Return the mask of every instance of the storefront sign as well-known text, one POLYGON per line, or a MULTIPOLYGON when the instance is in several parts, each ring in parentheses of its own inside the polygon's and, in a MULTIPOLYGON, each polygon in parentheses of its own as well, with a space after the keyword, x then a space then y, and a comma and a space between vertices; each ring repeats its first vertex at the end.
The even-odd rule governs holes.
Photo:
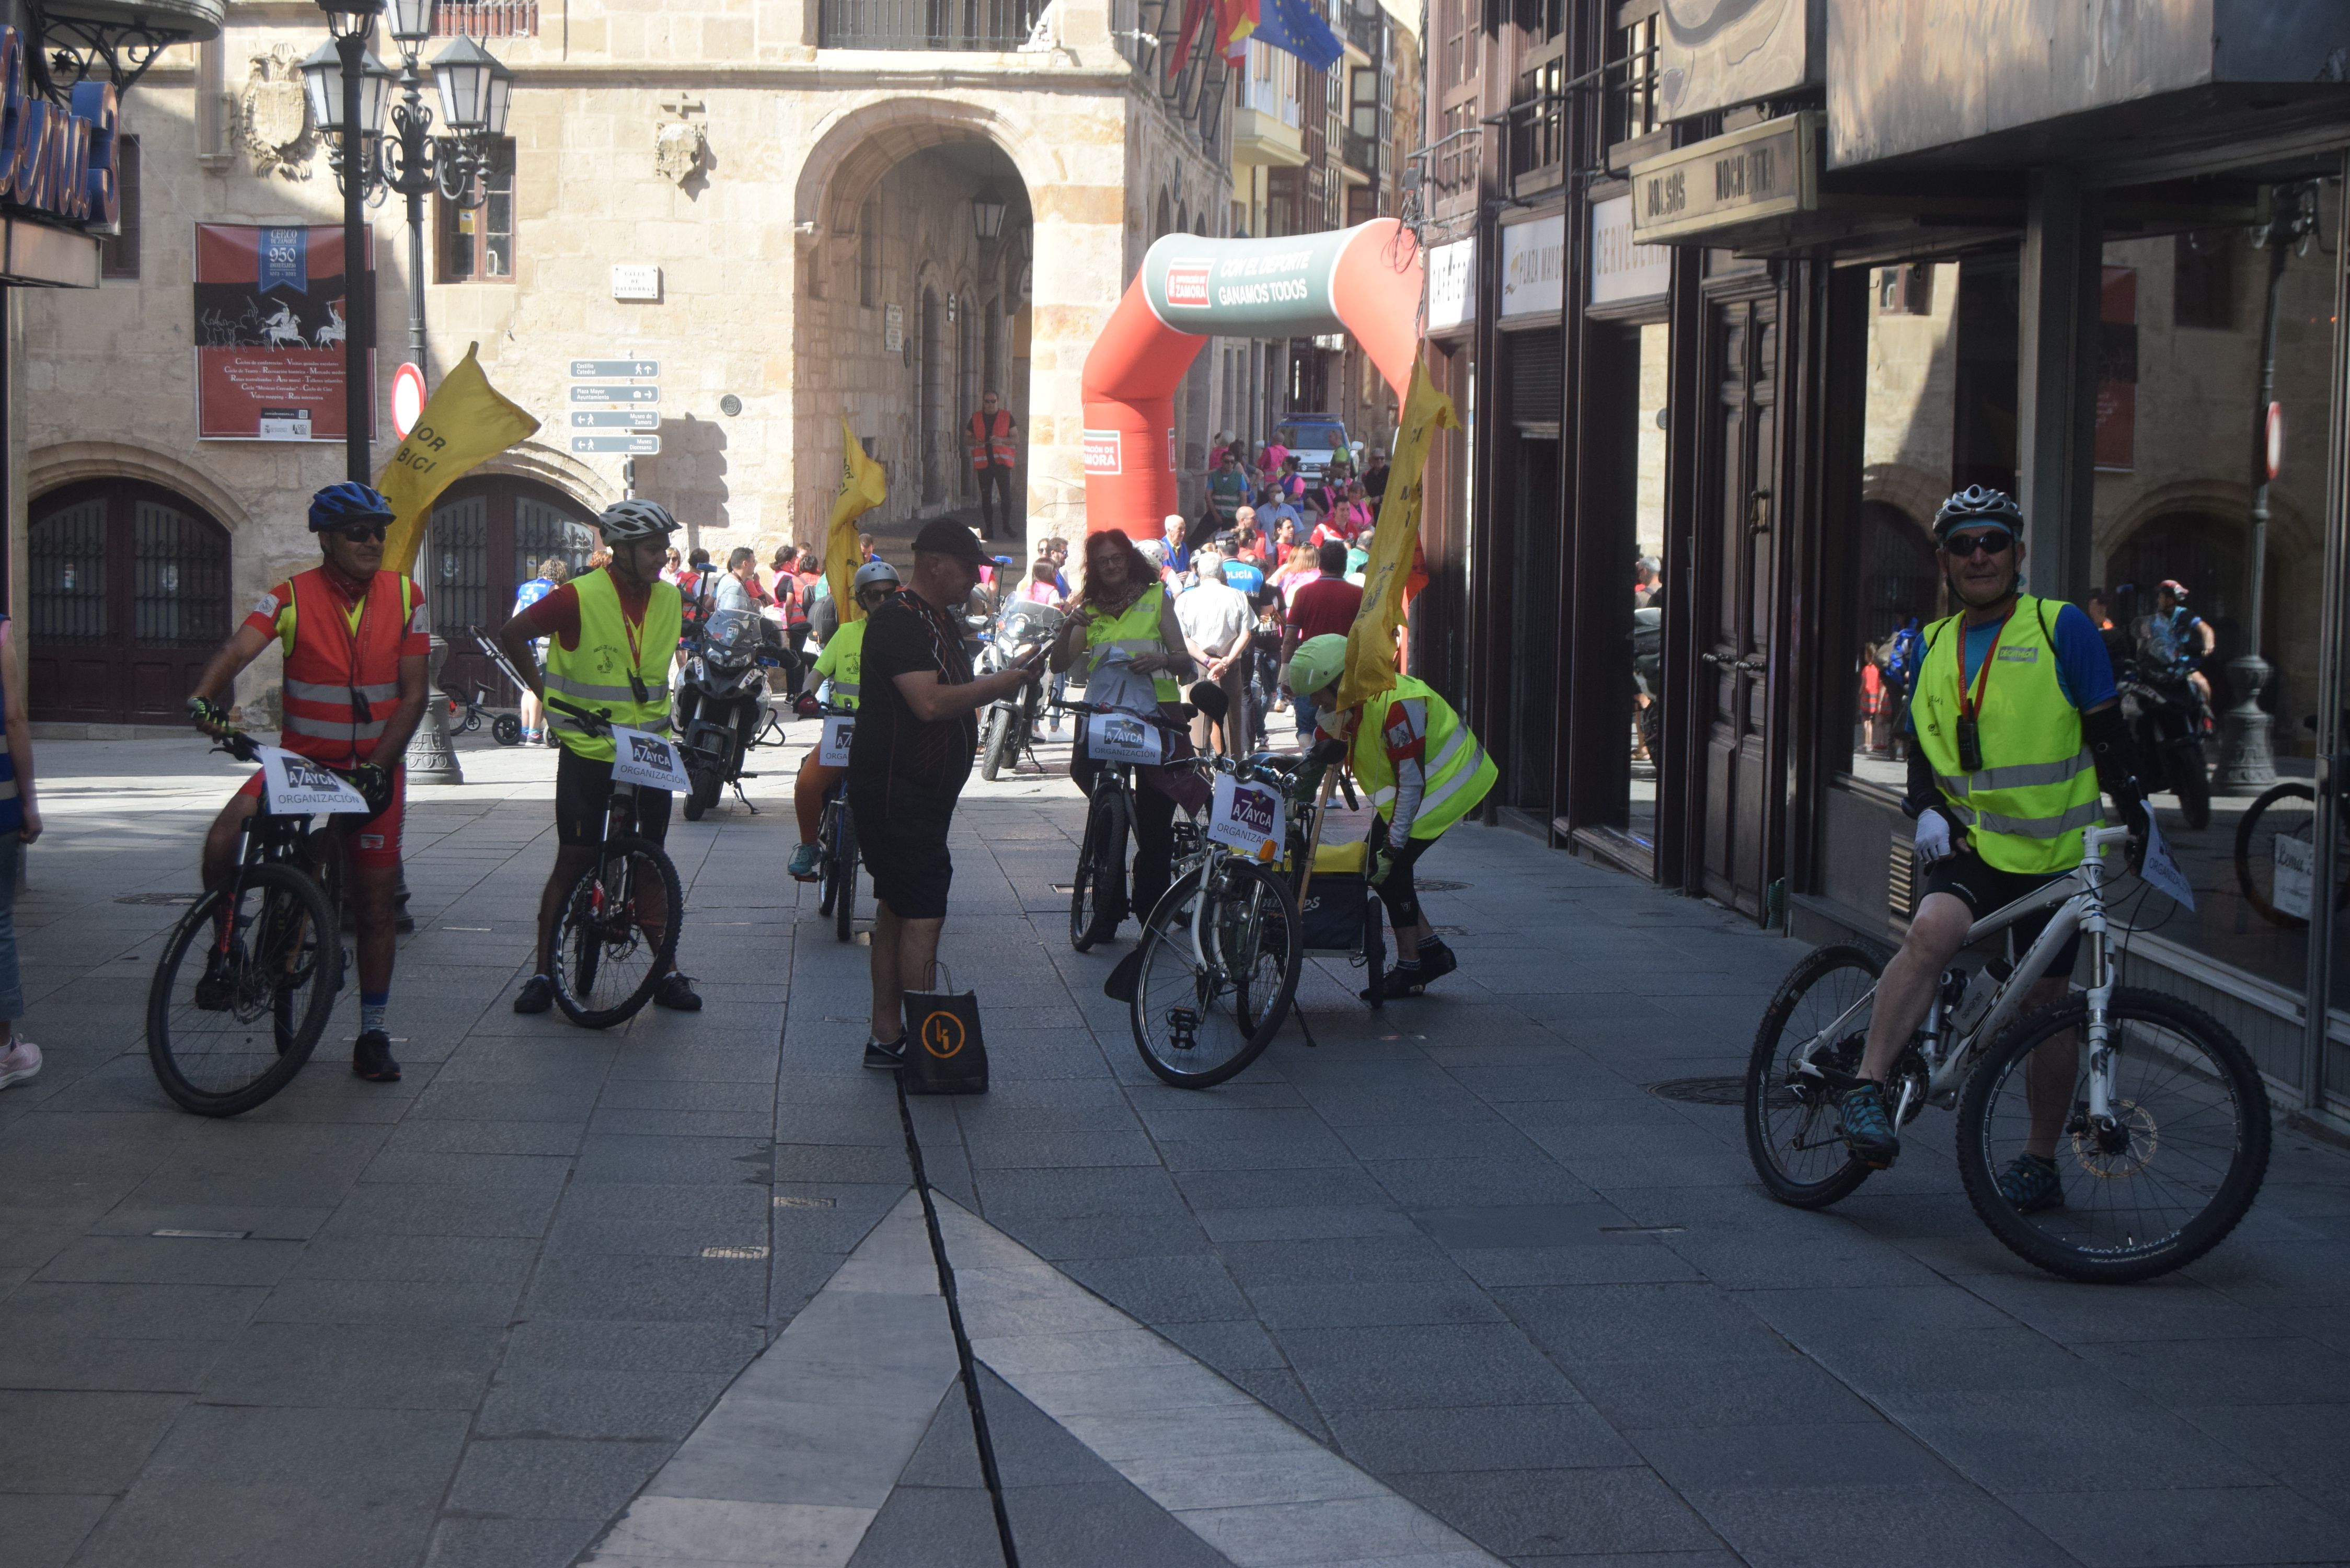
POLYGON ((1663 300, 1669 291, 1672 253, 1669 247, 1639 244, 1633 239, 1632 196, 1627 194, 1591 206, 1590 304, 1595 306, 1646 303, 1663 300))
POLYGON ((1503 324, 1515 317, 1558 313, 1564 306, 1565 218, 1562 213, 1503 228, 1500 232, 1503 262, 1499 315, 1503 324))
MULTIPOLYGON (((280 227, 199 223, 197 227, 193 308, 199 435, 202 439, 341 441, 346 438, 345 368, 348 319, 343 231, 340 226, 280 227)), ((371 229, 363 243, 373 248, 371 229)))
POLYGON ((1819 114, 1806 111, 1764 122, 1671 151, 1632 166, 1632 222, 1635 237, 1650 243, 1700 234, 1815 208, 1819 114))
POLYGON ((1431 333, 1451 330, 1469 325, 1475 320, 1475 241, 1473 237, 1434 247, 1425 253, 1427 285, 1427 330, 1431 333))

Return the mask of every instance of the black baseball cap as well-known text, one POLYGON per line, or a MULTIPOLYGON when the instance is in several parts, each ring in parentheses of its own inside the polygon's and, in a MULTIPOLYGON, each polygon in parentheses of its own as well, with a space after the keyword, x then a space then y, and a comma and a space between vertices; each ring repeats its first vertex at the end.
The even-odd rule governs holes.
POLYGON ((968 527, 949 518, 938 518, 924 525, 913 541, 914 552, 950 556, 974 566, 991 565, 991 558, 968 527))

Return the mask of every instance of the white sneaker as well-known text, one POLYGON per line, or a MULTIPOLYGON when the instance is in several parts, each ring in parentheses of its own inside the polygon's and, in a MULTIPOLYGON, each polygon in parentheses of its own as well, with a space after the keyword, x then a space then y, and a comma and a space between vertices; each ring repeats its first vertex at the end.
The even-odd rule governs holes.
POLYGON ((42 1065, 42 1056, 38 1047, 28 1041, 18 1039, 5 1052, 0 1052, 0 1089, 38 1075, 42 1065))

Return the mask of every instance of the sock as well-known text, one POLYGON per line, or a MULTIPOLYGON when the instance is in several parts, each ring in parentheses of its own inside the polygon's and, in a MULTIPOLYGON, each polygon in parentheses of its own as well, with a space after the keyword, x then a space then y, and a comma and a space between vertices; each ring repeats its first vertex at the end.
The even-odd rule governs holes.
POLYGON ((376 1033, 384 1031, 389 997, 388 992, 362 992, 360 1002, 360 1033, 376 1033))

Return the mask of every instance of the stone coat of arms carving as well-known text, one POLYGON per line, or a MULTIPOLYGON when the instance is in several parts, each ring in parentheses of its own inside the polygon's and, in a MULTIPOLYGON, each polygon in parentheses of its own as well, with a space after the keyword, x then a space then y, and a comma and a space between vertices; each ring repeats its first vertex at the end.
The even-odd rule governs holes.
POLYGON ((654 153, 656 171, 662 177, 681 186, 703 167, 707 153, 707 141, 701 126, 688 122, 676 121, 661 124, 657 130, 654 153))
POLYGON ((311 154, 315 139, 296 51, 290 45, 279 44, 265 55, 251 56, 248 80, 234 101, 237 134, 254 161, 254 173, 260 178, 275 173, 292 181, 311 179, 311 154))

